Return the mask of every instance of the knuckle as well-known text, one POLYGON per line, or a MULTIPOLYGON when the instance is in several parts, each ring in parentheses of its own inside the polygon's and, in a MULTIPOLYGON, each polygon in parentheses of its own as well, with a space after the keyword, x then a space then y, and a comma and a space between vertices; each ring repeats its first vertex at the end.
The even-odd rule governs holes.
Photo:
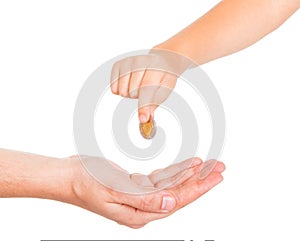
POLYGON ((150 74, 146 74, 142 81, 141 82, 141 86, 145 86, 153 84, 154 80, 153 82, 154 78, 151 77, 150 74))
POLYGON ((119 71, 120 75, 124 75, 129 73, 130 71, 131 73, 132 65, 132 60, 130 58, 126 58, 122 60, 121 61, 119 65, 119 71))
POLYGON ((152 208, 152 207, 155 203, 155 201, 153 197, 149 196, 146 196, 142 198, 140 202, 140 208, 143 210, 148 210, 152 208))
POLYGON ((111 81, 115 81, 117 79, 119 72, 119 63, 117 62, 116 64, 115 62, 111 70, 111 81))
POLYGON ((171 191, 171 189, 169 192, 170 194, 175 200, 176 205, 175 210, 178 208, 183 201, 183 200, 185 197, 184 193, 179 193, 175 191, 171 191))
POLYGON ((113 64, 112 69, 113 70, 118 70, 119 69, 121 64, 121 60, 120 60, 118 61, 117 61, 113 64))

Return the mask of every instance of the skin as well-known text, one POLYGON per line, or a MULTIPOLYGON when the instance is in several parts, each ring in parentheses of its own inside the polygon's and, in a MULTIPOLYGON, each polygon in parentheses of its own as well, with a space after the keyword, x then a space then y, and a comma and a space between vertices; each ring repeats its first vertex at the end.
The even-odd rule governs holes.
MULTIPOLYGON (((212 9, 193 23, 166 41, 155 46, 152 51, 158 50, 171 51, 179 55, 170 60, 170 58, 165 58, 164 54, 158 53, 156 57, 161 66, 173 66, 172 69, 176 69, 175 72, 179 74, 189 67, 184 64, 174 65, 177 62, 182 63, 180 55, 190 59, 197 65, 201 65, 218 58, 226 56, 241 50, 255 43, 271 32, 276 29, 295 12, 300 8, 300 0, 223 0, 212 9)), ((136 56, 129 64, 127 59, 122 60, 115 64, 112 70, 112 82, 111 89, 113 93, 126 97, 135 98, 139 99, 139 118, 141 123, 147 122, 149 118, 154 116, 154 112, 158 105, 164 101, 176 85, 177 76, 172 75, 164 71, 147 70, 146 68, 137 72, 130 71, 144 61, 142 57, 136 56), (162 87, 171 89, 162 98, 159 92, 161 101, 155 100, 157 93, 162 87), (143 87, 150 85, 157 86, 156 90, 148 91, 143 87), (140 102, 149 102, 142 104, 140 102), (127 66, 131 64, 131 68, 127 66)))
POLYGON ((147 177, 155 187, 165 186, 165 184, 170 184, 168 188, 151 193, 142 195, 135 195, 118 192, 99 183, 91 176, 87 172, 82 165, 78 156, 63 158, 58 158, 48 157, 27 153, 0 149, 0 197, 25 197, 49 199, 72 204, 88 210, 115 221, 120 224, 133 228, 140 228, 152 221, 166 217, 192 202, 204 194, 223 180, 222 173, 225 168, 223 163, 217 162, 212 172, 204 178, 200 179, 201 169, 204 165, 200 159, 196 158, 159 170, 157 170, 147 176, 139 174, 131 175, 137 184, 142 185, 142 180, 147 177))
MULTIPOLYGON (((0 197, 28 197, 52 199, 76 205, 133 228, 139 228, 151 221, 166 217, 186 205, 195 200, 222 181, 222 173, 225 167, 219 161, 211 173, 203 179, 199 178, 202 162, 196 158, 193 165, 187 169, 169 167, 161 170, 156 171, 148 176, 154 186, 158 187, 166 183, 174 183, 169 188, 148 195, 131 195, 117 192, 102 185, 89 175, 81 165, 78 157, 62 158, 54 158, 25 153, 4 150, 0 150, 0 197)), ((152 55, 145 60, 145 56, 126 59, 117 62, 112 69, 111 88, 113 93, 126 97, 139 98, 139 119, 141 123, 146 122, 152 117, 157 106, 165 100, 176 85, 177 77, 191 66, 186 64, 185 58, 191 59, 195 64, 200 65, 221 57, 237 52, 253 44, 277 28, 300 7, 300 0, 223 0, 210 11, 183 30, 168 40, 154 47, 152 51, 152 55), (169 67, 176 75, 161 71, 150 70, 145 68, 137 71, 137 67, 146 65, 169 67), (170 57, 169 51, 179 55, 170 57), (150 85, 156 86, 156 88, 144 88, 150 85)), ((135 181, 142 184, 144 177, 134 175, 135 181)))

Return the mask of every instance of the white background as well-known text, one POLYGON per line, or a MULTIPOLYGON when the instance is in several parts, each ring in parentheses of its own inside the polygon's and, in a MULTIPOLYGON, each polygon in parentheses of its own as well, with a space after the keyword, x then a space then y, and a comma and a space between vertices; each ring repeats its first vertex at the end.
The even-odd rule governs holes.
MULTIPOLYGON (((225 108, 227 123, 227 140, 221 159, 227 166, 225 181, 198 200, 167 219, 156 221, 139 230, 132 230, 77 207, 53 201, 30 199, 0 199, 0 240, 81 239, 176 239, 197 240, 212 239, 220 241, 257 240, 299 240, 300 204, 299 191, 300 177, 299 172, 300 116, 299 112, 300 94, 299 48, 300 38, 299 26, 300 16, 299 11, 279 29, 255 45, 239 53, 202 66, 213 81, 220 94, 225 108)), ((134 50, 149 48, 174 34, 210 9, 217 1, 157 1, 109 1, 0 1, 0 147, 60 157, 67 156, 75 152, 72 133, 72 121, 74 104, 78 93, 85 80, 100 64, 117 55, 134 50)))

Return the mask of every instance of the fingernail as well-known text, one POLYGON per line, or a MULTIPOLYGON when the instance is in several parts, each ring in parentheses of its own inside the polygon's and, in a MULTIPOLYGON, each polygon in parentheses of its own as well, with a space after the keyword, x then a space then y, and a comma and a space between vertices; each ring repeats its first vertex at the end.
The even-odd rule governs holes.
POLYGON ((139 117, 141 123, 146 123, 148 120, 147 116, 144 114, 140 114, 139 117))
POLYGON ((173 197, 169 196, 163 196, 161 208, 161 210, 166 211, 170 211, 174 209, 176 205, 175 199, 173 197))
POLYGON ((195 166, 202 164, 202 160, 199 158, 194 158, 192 162, 192 167, 195 166))

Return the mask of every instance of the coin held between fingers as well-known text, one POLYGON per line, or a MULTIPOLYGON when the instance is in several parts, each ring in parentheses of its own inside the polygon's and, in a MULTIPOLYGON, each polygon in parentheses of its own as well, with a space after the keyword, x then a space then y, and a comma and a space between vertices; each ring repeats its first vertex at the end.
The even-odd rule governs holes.
POLYGON ((149 118, 151 119, 147 122, 145 123, 140 123, 140 125, 139 126, 141 135, 146 139, 152 139, 154 136, 156 132, 156 126, 155 122, 153 118, 149 118))

